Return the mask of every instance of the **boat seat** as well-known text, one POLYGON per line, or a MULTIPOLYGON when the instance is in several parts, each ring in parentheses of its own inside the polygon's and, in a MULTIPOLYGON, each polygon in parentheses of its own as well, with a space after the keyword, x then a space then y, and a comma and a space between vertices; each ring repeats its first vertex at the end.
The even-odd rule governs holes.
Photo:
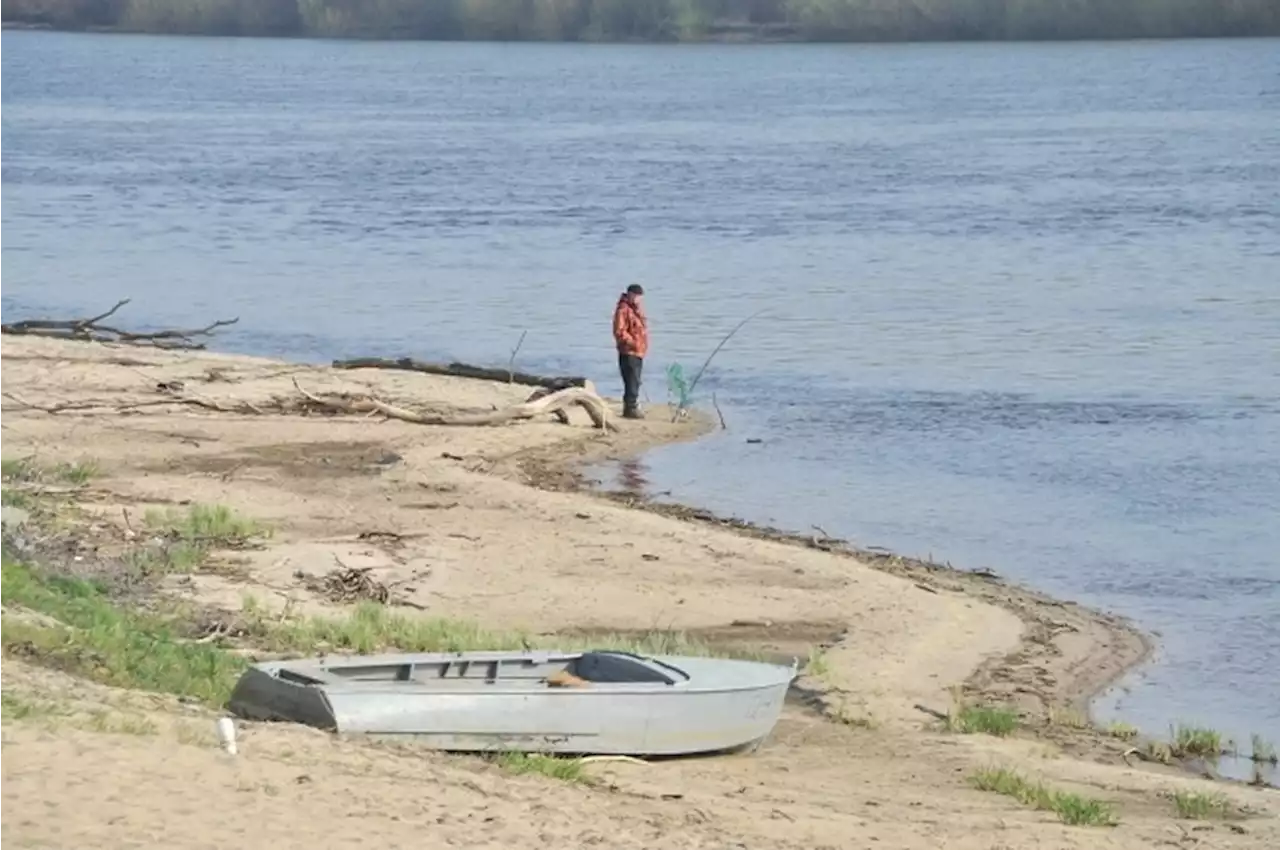
POLYGON ((671 680, 636 658, 610 653, 586 652, 570 666, 569 671, 576 677, 590 682, 605 683, 658 683, 671 684, 671 680))

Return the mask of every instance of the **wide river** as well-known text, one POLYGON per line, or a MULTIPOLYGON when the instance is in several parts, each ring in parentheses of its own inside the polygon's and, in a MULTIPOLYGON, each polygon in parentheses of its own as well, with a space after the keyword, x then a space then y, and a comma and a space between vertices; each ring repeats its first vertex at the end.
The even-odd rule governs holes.
POLYGON ((523 331, 522 368, 590 373, 607 392, 620 392, 608 323, 617 293, 632 280, 646 285, 654 338, 645 391, 656 414, 668 397, 668 365, 692 373, 730 327, 761 310, 713 361, 694 401, 718 400, 730 428, 709 440, 657 451, 629 473, 676 500, 972 567, 982 566, 1052 593, 1131 616, 1160 636, 1157 656, 1096 706, 1156 733, 1175 722, 1205 722, 1246 741, 1253 731, 1280 740, 1280 40, 909 46, 641 46, 509 45, 197 39, 6 32, 3 36, 3 314, 88 314, 130 295, 125 323, 179 325, 241 315, 221 347, 296 358, 402 354, 503 364, 523 331))

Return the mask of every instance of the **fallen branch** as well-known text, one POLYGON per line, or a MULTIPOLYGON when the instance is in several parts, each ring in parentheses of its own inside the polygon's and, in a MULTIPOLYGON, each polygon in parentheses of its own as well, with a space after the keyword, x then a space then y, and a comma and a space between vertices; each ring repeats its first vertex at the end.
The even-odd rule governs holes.
MULTIPOLYGON (((457 362, 446 364, 431 363, 408 358, 380 358, 369 357, 333 361, 332 367, 336 369, 354 369, 371 368, 416 371, 422 373, 542 387, 552 390, 586 386, 587 379, 583 377, 550 377, 518 372, 510 368, 500 369, 481 367, 457 362)), ((514 366, 514 351, 511 365, 514 366)))
POLYGON ((238 323, 238 318, 215 321, 201 328, 189 329, 167 329, 151 332, 134 332, 100 324, 130 302, 127 298, 119 301, 110 309, 96 316, 68 320, 34 319, 0 325, 0 334, 29 335, 80 341, 148 346, 165 349, 197 350, 205 348, 204 343, 195 341, 193 337, 210 336, 216 329, 238 323))

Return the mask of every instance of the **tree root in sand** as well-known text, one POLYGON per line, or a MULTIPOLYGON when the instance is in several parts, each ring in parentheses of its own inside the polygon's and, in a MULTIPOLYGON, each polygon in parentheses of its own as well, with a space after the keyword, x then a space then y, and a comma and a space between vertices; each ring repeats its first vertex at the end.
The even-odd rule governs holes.
POLYGON ((62 320, 40 319, 24 320, 0 325, 0 334, 28 335, 80 341, 148 346, 162 349, 195 350, 205 349, 205 344, 193 338, 209 336, 217 329, 235 324, 239 318, 219 320, 201 328, 189 329, 168 329, 152 332, 132 332, 100 324, 130 302, 127 298, 119 301, 110 309, 101 314, 85 318, 62 320))
POLYGON ((186 392, 184 387, 166 383, 156 384, 156 391, 162 394, 162 398, 123 402, 94 400, 39 404, 6 392, 4 396, 25 408, 53 415, 66 412, 102 411, 117 413, 131 413, 143 408, 163 406, 182 405, 218 412, 242 415, 354 415, 377 416, 414 424, 444 426, 495 426, 545 415, 555 415, 562 423, 569 424, 567 409, 575 405, 584 408, 597 430, 618 430, 609 420, 607 404, 589 387, 569 387, 555 391, 544 388, 535 391, 525 402, 502 409, 483 413, 446 415, 413 411, 384 401, 372 395, 341 393, 317 394, 304 389, 295 378, 293 383, 299 397, 278 397, 262 402, 224 401, 186 392))

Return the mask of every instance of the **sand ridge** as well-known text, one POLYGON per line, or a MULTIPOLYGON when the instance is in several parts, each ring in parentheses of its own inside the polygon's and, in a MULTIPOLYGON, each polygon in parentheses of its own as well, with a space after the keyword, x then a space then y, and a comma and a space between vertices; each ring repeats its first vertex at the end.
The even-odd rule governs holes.
MULTIPOLYGON (((224 354, 174 352, 4 337, 4 456, 95 460, 103 473, 88 486, 85 508, 103 525, 119 529, 146 507, 196 502, 225 504, 278 528, 266 549, 242 553, 234 571, 196 577, 173 590, 200 602, 235 609, 247 589, 281 612, 332 608, 300 585, 295 573, 367 565, 383 580, 415 575, 408 597, 430 615, 474 620, 488 627, 535 631, 685 629, 803 657, 814 644, 827 644, 828 676, 801 683, 873 721, 873 729, 836 724, 801 706, 789 706, 774 738, 755 756, 597 769, 615 791, 589 791, 536 778, 510 779, 465 758, 392 752, 285 727, 254 727, 233 763, 206 744, 6 721, 4 732, 4 838, 28 846, 224 846, 206 827, 283 846, 344 846, 373 837, 393 847, 429 833, 447 847, 1146 847, 1175 833, 1156 791, 1195 779, 1073 760, 1051 743, 940 735, 917 705, 946 709, 955 684, 1041 704, 1076 699, 1146 651, 1119 623, 1015 589, 982 585, 911 563, 871 566, 857 558, 575 491, 541 489, 534 470, 587 457, 621 456, 661 442, 697 437, 701 422, 621 422, 616 434, 594 432, 579 411, 567 427, 549 420, 489 428, 423 426, 356 418, 230 415, 154 404, 126 413, 81 410, 50 414, 25 407, 75 401, 152 401, 159 383, 177 381, 203 396, 256 403, 294 392, 293 380, 315 392, 359 390, 405 406, 475 413, 524 400, 528 388, 408 373, 334 370, 224 354), (1082 830, 965 786, 964 773, 995 759, 1108 793, 1125 804, 1124 824, 1113 830, 1082 830), (58 816, 12 816, 40 807, 58 816)), ((1275 830, 1275 821, 1251 820, 1242 834, 1217 826, 1196 846, 1247 847, 1275 830)), ((31 688, 65 687, 46 673, 7 661, 4 687, 11 688, 15 669, 31 688)), ((1232 789, 1260 807, 1265 792, 1232 789)), ((94 701, 111 701, 92 686, 78 684, 94 701)))

